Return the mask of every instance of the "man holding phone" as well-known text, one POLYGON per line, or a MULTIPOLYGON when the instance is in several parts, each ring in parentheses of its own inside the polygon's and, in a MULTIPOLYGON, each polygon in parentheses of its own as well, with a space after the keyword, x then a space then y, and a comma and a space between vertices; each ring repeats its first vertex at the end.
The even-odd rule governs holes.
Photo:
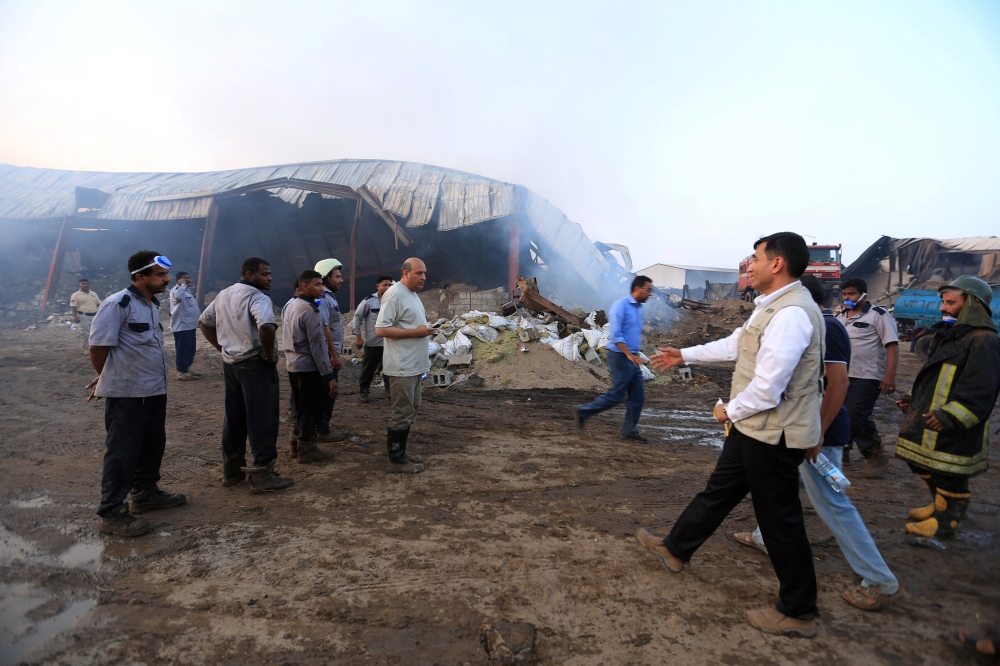
POLYGON ((414 474, 423 471, 422 458, 406 453, 407 442, 411 425, 415 423, 421 400, 422 377, 430 368, 427 339, 437 331, 428 325, 424 308, 417 293, 423 288, 427 275, 426 263, 417 258, 409 258, 402 264, 400 281, 388 288, 382 299, 380 312, 376 322, 375 334, 384 339, 383 372, 390 384, 392 410, 387 436, 390 473, 414 474))

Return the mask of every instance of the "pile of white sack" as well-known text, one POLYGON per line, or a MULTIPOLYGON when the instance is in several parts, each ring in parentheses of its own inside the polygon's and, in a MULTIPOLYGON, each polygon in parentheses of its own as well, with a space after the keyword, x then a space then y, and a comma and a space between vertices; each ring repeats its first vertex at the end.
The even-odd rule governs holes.
MULTIPOLYGON (((433 357, 442 352, 445 357, 471 353, 471 338, 487 344, 495 342, 499 336, 499 330, 518 331, 522 329, 533 329, 534 333, 530 337, 550 346, 565 359, 572 362, 581 361, 580 346, 585 341, 593 350, 606 348, 609 338, 609 324, 597 328, 595 311, 585 319, 592 329, 582 330, 560 339, 558 333, 558 322, 547 323, 540 317, 533 316, 523 311, 508 318, 492 313, 472 311, 451 320, 442 319, 436 322, 440 335, 428 340, 428 354, 433 357)), ((654 379, 654 374, 645 366, 641 366, 645 381, 654 379)), ((649 360, 640 353, 644 359, 649 360)))

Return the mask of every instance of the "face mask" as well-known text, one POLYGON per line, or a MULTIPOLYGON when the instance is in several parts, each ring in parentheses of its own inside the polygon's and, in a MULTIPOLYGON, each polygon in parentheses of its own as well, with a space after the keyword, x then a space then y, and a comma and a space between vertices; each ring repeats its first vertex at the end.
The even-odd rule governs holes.
MULTIPOLYGON (((849 309, 853 309, 857 306, 856 302, 849 299, 844 301, 845 307, 849 309)), ((859 298, 859 302, 865 298, 867 294, 865 293, 859 298)))
POLYGON ((131 271, 131 274, 134 275, 153 266, 159 266, 163 268, 168 269, 173 265, 167 257, 159 255, 154 258, 153 262, 137 270, 131 271))
POLYGON ((942 322, 950 326, 955 324, 957 320, 955 319, 957 318, 947 315, 943 315, 942 318, 942 322))

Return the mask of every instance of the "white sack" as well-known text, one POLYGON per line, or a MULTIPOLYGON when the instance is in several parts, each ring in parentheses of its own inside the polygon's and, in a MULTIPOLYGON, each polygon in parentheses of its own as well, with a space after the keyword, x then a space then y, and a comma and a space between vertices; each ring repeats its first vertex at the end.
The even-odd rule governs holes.
POLYGON ((429 339, 428 344, 428 356, 434 356, 441 352, 444 347, 442 345, 429 339))
POLYGON ((576 333, 556 341, 551 344, 552 348, 569 361, 577 362, 581 357, 579 351, 579 346, 583 337, 580 333, 576 333))
POLYGON ((471 342, 460 330, 455 336, 446 343, 444 347, 444 351, 445 355, 452 355, 456 354, 459 347, 463 347, 467 349, 471 349, 471 342))
POLYGON ((469 336, 473 336, 482 342, 487 343, 495 342, 499 336, 497 330, 489 326, 479 324, 475 325, 468 325, 461 329, 460 333, 469 336))
POLYGON ((602 332, 599 328, 595 330, 582 330, 581 332, 590 347, 596 349, 599 342, 602 336, 602 332))

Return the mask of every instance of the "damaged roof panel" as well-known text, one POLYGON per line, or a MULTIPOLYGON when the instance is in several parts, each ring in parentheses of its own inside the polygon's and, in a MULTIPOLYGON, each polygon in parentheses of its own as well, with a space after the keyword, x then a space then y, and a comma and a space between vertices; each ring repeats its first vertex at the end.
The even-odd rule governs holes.
MULTIPOLYGON (((106 193, 100 208, 89 208, 85 215, 90 219, 144 221, 195 219, 207 217, 213 195, 285 178, 347 188, 356 192, 364 185, 385 209, 398 216, 402 227, 421 227, 428 223, 439 205, 438 231, 448 231, 515 214, 520 204, 512 184, 445 168, 406 162, 371 160, 340 160, 323 162, 271 166, 198 173, 122 173, 69 171, 0 165, 0 219, 41 220, 77 215, 76 187, 82 187, 106 193)), ((527 218, 547 245, 546 250, 564 256, 579 272, 585 281, 596 287, 609 266, 580 227, 549 202, 525 189, 528 194, 520 203, 527 218)), ((268 191, 288 203, 301 206, 309 192, 292 187, 276 186, 268 191)), ((335 197, 337 193, 324 193, 324 197, 335 197)))

